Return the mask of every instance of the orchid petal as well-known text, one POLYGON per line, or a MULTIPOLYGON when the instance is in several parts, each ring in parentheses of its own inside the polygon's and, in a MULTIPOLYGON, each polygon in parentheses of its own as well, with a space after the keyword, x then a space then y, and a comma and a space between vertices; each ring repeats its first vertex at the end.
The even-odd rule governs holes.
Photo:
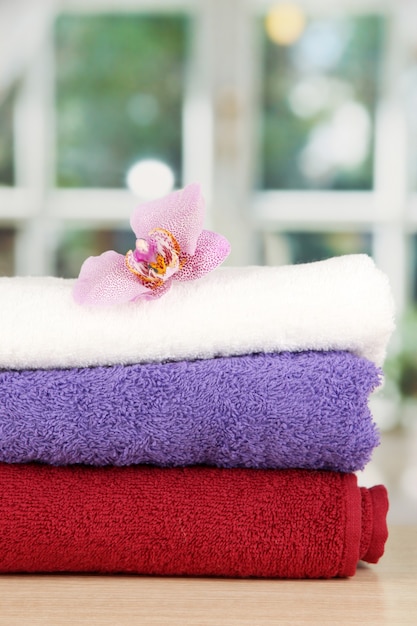
POLYGON ((190 184, 182 190, 174 192, 162 198, 156 199, 139 205, 134 211, 130 221, 131 226, 137 238, 146 238, 153 229, 164 229, 168 231, 174 236, 180 247, 183 254, 193 255, 196 249, 197 241, 202 229, 204 221, 205 204, 199 184, 190 184))
POLYGON ((135 275, 126 268, 124 256, 113 251, 107 251, 99 256, 87 258, 82 265, 78 279, 73 290, 73 296, 76 302, 80 304, 96 306, 116 305, 135 300, 140 297, 149 296, 149 290, 139 281, 135 275))
POLYGON ((198 238, 196 250, 194 256, 187 256, 184 266, 180 271, 173 276, 174 280, 184 281, 197 279, 213 270, 221 264, 230 253, 230 244, 228 240, 220 234, 207 230, 203 230, 198 238))
POLYGON ((143 297, 143 299, 148 300, 156 299, 160 297, 166 293, 168 291, 169 291, 172 285, 172 278, 170 278, 159 287, 155 289, 150 290, 152 289, 147 290, 147 292, 143 297))

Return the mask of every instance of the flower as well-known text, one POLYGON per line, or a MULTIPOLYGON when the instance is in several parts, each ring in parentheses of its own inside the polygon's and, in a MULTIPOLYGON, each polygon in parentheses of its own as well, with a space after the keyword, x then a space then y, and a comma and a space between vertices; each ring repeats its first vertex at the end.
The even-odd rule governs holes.
POLYGON ((179 191, 174 192, 162 198, 141 204, 133 213, 130 222, 136 237, 135 249, 123 255, 113 251, 107 251, 97 257, 89 257, 84 262, 73 290, 73 297, 77 303, 87 305, 114 305, 144 299, 158 298, 169 290, 174 280, 184 281, 197 279, 213 270, 224 261, 230 251, 230 245, 227 239, 216 233, 203 229, 205 206, 199 184, 192 184, 179 191))

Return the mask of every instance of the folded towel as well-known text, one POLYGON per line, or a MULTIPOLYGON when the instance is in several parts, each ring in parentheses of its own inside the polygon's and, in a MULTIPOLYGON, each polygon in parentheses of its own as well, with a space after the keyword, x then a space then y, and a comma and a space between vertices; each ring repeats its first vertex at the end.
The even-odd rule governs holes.
POLYGON ((89 572, 112 573, 120 572, 165 575, 204 575, 248 577, 311 578, 344 577, 354 575, 358 559, 376 563, 383 553, 387 534, 386 517, 388 502, 385 487, 378 486, 371 489, 359 488, 354 474, 300 470, 259 470, 204 468, 90 468, 83 466, 60 468, 42 465, 0 465, 0 572, 89 572))
POLYGON ((175 283, 169 292, 159 299, 97 309, 75 304, 71 293, 74 281, 49 277, 30 277, 0 278, 0 367, 14 369, 77 367, 205 358, 264 352, 312 350, 347 350, 381 365, 385 355, 388 340, 394 328, 392 298, 387 278, 366 255, 351 255, 308 264, 279 267, 256 267, 220 268, 196 281, 175 283))
POLYGON ((11 463, 37 461, 60 465, 64 464, 123 465, 150 463, 163 466, 203 464, 231 467, 286 467, 321 468, 348 472, 363 469, 380 438, 367 405, 369 393, 379 384, 379 371, 372 362, 345 352, 311 352, 264 354, 171 363, 58 370, 0 371, 0 460, 11 463))

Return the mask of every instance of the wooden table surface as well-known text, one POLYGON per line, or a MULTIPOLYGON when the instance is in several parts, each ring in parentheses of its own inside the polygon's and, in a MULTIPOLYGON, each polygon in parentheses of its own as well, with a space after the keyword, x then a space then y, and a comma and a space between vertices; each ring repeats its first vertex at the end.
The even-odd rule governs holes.
POLYGON ((354 578, 328 581, 314 580, 307 581, 168 578, 129 576, 26 575, 0 575, 0 626, 59 626, 100 625, 117 626, 132 625, 225 626, 238 625, 257 626, 277 624, 330 624, 334 625, 369 624, 384 625, 417 624, 417 527, 398 526, 391 528, 385 555, 377 565, 360 564, 354 578))

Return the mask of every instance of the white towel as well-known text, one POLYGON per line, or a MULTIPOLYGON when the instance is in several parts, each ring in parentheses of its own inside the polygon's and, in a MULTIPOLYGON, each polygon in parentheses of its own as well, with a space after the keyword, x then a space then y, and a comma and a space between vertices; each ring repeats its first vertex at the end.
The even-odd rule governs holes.
POLYGON ((170 291, 159 299, 103 308, 91 308, 76 304, 72 298, 73 280, 49 277, 26 277, 0 278, 0 368, 15 369, 62 368, 206 358, 262 352, 317 350, 347 350, 381 365, 384 359, 389 338, 394 328, 393 300, 387 278, 367 255, 351 255, 308 264, 273 267, 258 267, 220 268, 196 281, 174 283, 170 291))

